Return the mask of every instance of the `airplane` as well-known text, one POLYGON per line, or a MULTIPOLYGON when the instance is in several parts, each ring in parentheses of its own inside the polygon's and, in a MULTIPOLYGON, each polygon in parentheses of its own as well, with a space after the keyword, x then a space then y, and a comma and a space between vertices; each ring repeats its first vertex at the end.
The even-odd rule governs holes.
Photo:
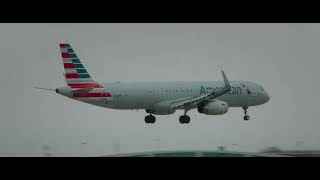
POLYGON ((43 88, 35 87, 39 89, 52 90, 59 94, 72 99, 93 105, 108 108, 122 110, 137 110, 141 109, 145 110, 148 115, 144 118, 145 123, 150 124, 155 123, 156 119, 154 115, 169 115, 174 113, 178 110, 184 110, 184 114, 179 117, 180 124, 186 124, 190 123, 190 118, 186 113, 193 109, 197 109, 199 113, 210 115, 222 115, 228 112, 229 107, 241 107, 244 111, 244 115, 243 119, 247 121, 251 118, 247 113, 249 106, 255 106, 264 104, 270 100, 270 96, 260 84, 248 81, 229 81, 223 70, 222 71, 223 81, 194 81, 188 82, 184 81, 158 82, 124 82, 100 83, 94 80, 83 65, 70 44, 64 43, 60 43, 60 49, 65 73, 64 75, 67 85, 54 89, 43 88))

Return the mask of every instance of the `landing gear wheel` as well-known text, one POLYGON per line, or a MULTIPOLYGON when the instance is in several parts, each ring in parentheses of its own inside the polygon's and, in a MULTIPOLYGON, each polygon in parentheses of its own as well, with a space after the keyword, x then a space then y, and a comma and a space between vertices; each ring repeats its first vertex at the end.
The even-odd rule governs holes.
POLYGON ((150 115, 150 123, 153 124, 154 124, 156 120, 155 116, 150 115))
POLYGON ((182 125, 184 122, 183 116, 181 116, 179 117, 179 121, 182 125))
POLYGON ((185 118, 185 122, 186 124, 190 123, 190 117, 186 115, 185 118))
POLYGON ((149 117, 150 116, 145 116, 145 120, 144 118, 145 122, 145 123, 149 124, 149 120, 150 122, 149 117))
POLYGON ((182 124, 186 124, 190 123, 190 117, 186 115, 181 116, 179 118, 179 122, 182 124))
POLYGON ((147 124, 151 123, 151 124, 155 123, 156 119, 155 116, 151 115, 147 115, 149 116, 145 116, 145 121, 147 124))
POLYGON ((246 115, 245 117, 244 115, 244 120, 247 120, 245 121, 250 120, 250 116, 246 115))

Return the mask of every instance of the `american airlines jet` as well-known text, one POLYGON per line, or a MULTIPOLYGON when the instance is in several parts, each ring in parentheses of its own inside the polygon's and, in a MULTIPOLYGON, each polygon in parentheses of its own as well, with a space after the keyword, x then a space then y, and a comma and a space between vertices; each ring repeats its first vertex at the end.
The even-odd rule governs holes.
MULTIPOLYGON (((62 87, 55 89, 56 93, 60 94, 69 98, 90 104, 107 108, 127 110, 140 109, 144 109, 148 114, 144 119, 146 123, 155 123, 156 119, 154 115, 167 115, 175 113, 176 110, 184 110, 183 115, 179 119, 179 123, 186 124, 190 123, 190 118, 187 114, 188 111, 196 108, 199 113, 210 115, 221 115, 227 113, 229 107, 241 107, 244 111, 244 120, 249 120, 250 118, 247 114, 248 107, 260 105, 269 101, 270 97, 261 85, 253 82, 245 81, 229 81, 224 72, 222 71, 223 81, 182 82, 184 81, 170 82, 129 82, 99 83, 93 80, 91 76, 85 68, 76 54, 69 44, 60 44, 61 53, 65 72, 65 78, 67 86, 62 87)), ((54 90, 54 89, 39 88, 39 89, 54 90)))

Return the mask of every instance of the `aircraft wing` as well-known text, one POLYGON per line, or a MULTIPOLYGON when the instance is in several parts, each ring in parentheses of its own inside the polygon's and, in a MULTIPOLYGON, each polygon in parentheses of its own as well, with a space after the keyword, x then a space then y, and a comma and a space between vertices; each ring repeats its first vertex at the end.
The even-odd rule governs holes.
POLYGON ((229 82, 224 72, 225 71, 222 71, 223 81, 224 79, 224 84, 225 84, 223 88, 216 92, 212 92, 212 93, 194 97, 188 98, 181 100, 175 101, 171 103, 171 108, 176 109, 181 109, 181 108, 185 109, 194 108, 198 106, 200 104, 204 102, 206 102, 216 98, 224 94, 229 91, 230 91, 231 87, 229 82))

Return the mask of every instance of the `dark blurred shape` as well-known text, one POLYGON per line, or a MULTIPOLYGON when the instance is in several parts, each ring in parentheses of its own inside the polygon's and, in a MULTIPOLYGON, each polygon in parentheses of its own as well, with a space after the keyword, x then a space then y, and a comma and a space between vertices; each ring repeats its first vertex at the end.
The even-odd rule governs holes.
POLYGON ((218 149, 218 151, 226 151, 226 147, 224 146, 219 146, 218 149))
POLYGON ((272 155, 282 155, 294 157, 320 157, 320 150, 281 150, 280 148, 276 147, 268 147, 259 152, 272 155))
POLYGON ((51 157, 52 156, 50 150, 50 146, 44 145, 42 146, 43 156, 46 157, 51 157))
POLYGON ((255 153, 236 152, 226 151, 190 151, 185 151, 181 150, 183 151, 159 151, 143 152, 133 153, 121 154, 117 154, 109 156, 103 156, 106 157, 287 157, 284 155, 271 154, 255 153))
POLYGON ((279 153, 283 151, 279 148, 277 147, 267 147, 267 148, 262 150, 261 152, 264 153, 279 153))

